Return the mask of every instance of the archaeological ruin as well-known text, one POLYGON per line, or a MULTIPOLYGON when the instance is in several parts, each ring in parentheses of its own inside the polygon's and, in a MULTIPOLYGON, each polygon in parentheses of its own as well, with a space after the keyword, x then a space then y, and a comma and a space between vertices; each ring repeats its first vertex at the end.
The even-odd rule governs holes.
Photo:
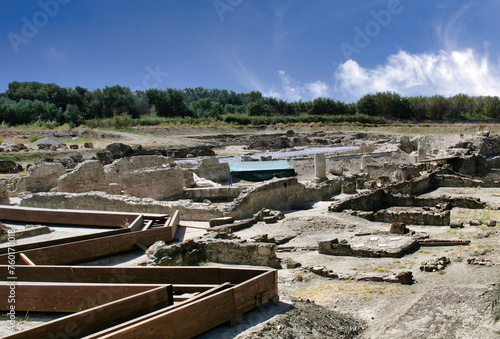
MULTIPOLYGON (((421 314, 422 303, 439 288, 443 295, 455 296, 453 288, 464 288, 464 295, 487 293, 498 276, 500 260, 498 246, 500 211, 500 136, 484 130, 468 134, 432 135, 393 135, 332 131, 296 131, 283 129, 258 133, 197 136, 198 146, 162 146, 158 143, 145 145, 122 142, 69 147, 49 138, 28 152, 47 152, 43 159, 27 164, 0 160, 0 218, 2 229, 0 256, 3 274, 0 303, 5 314, 9 311, 9 270, 15 269, 17 287, 16 309, 36 318, 32 325, 28 320, 20 331, 1 334, 9 338, 30 338, 54 335, 129 338, 165 331, 175 338, 186 338, 222 330, 215 327, 251 323, 246 316, 284 306, 289 300, 314 300, 338 311, 345 311, 367 323, 368 333, 376 338, 405 333, 398 321, 419 322, 413 314, 421 314), (413 308, 396 315, 388 311, 390 302, 396 304, 407 295, 413 308), (370 323, 376 317, 382 318, 388 327, 370 323), (365 308, 358 297, 362 294, 370 300, 365 308), (9 242, 15 238, 15 247, 11 254, 9 242), (96 301, 86 295, 102 296, 96 301), (109 324, 99 318, 109 317, 109 324), (59 299, 48 298, 56 293, 59 299)), ((493 333, 495 326, 474 314, 478 320, 471 333, 493 333)), ((464 300, 464 306, 478 309, 485 305, 477 300, 464 300)), ((460 312, 459 305, 433 305, 437 315, 449 306, 460 312)), ((431 316, 423 326, 431 326, 437 320, 431 316)), ((458 315, 457 324, 470 324, 458 315)), ((273 317, 263 315, 262 323, 273 317)))

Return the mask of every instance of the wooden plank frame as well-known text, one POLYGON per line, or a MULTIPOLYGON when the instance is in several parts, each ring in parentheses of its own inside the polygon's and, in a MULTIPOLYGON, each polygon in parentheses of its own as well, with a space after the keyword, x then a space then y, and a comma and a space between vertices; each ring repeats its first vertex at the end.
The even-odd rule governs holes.
MULTIPOLYGON (((21 260, 20 253, 32 259, 35 265, 61 265, 74 264, 92 260, 129 251, 136 249, 135 244, 138 242, 146 246, 151 246, 155 241, 162 240, 169 242, 173 241, 172 229, 168 227, 160 227, 160 228, 137 232, 132 232, 92 239, 33 249, 20 252, 16 252, 16 264, 22 264, 26 261, 21 260)), ((0 255, 0 264, 8 264, 8 254, 0 255)))
POLYGON ((7 338, 27 339, 36 338, 56 338, 60 336, 65 337, 83 337, 93 333, 100 329, 104 329, 108 327, 121 322, 125 319, 132 319, 160 308, 173 304, 172 289, 172 285, 166 285, 146 290, 146 291, 126 297, 89 309, 48 322, 44 324, 6 337, 7 338))
MULTIPOLYGON (((64 284, 80 286, 86 284, 100 286, 87 288, 97 288, 109 283, 114 288, 120 284, 151 284, 150 292, 160 284, 170 285, 172 293, 196 293, 191 297, 176 298, 179 302, 169 306, 160 307, 132 318, 125 316, 121 318, 122 310, 131 307, 112 308, 115 321, 109 323, 103 328, 101 323, 87 322, 85 336, 89 338, 191 338, 219 325, 223 324, 269 300, 275 300, 278 295, 277 286, 277 271, 273 269, 245 269, 225 267, 130 267, 54 266, 0 266, 1 276, 8 277, 8 270, 14 270, 20 287, 27 281, 34 281, 38 284, 25 283, 32 288, 36 288, 47 289, 50 284, 60 285, 64 284)), ((20 331, 7 338, 24 338, 43 337, 37 333, 46 333, 43 324, 33 329, 41 332, 20 331)), ((65 317, 45 324, 57 323, 58 329, 72 325, 65 317)), ((73 314, 74 319, 84 319, 86 310, 73 314)), ((122 302, 126 297, 98 307, 105 307, 110 304, 122 302)), ((128 298, 136 297, 141 300, 138 293, 128 298)), ((3 285, 7 285, 10 281, 5 281, 3 285)), ((103 319, 103 315, 95 318, 103 319)))
MULTIPOLYGON (((15 249, 18 253, 24 251, 37 248, 63 244, 66 243, 79 241, 98 238, 102 237, 115 235, 130 232, 130 228, 121 228, 112 230, 94 233, 75 236, 56 239, 52 240, 42 241, 20 245, 22 244, 16 244, 15 249)), ((0 255, 8 253, 8 247, 0 247, 0 255)))
MULTIPOLYGON (((140 293, 165 285, 159 284, 88 284, 74 283, 70 284, 64 283, 36 284, 38 283, 16 283, 16 292, 15 305, 17 311, 44 312, 60 312, 67 313, 78 312, 127 297, 131 295, 140 293)), ((0 282, 0 310, 9 310, 8 298, 10 290, 10 284, 0 282)))
MULTIPOLYGON (((14 207, 6 205, 0 205, 0 220, 16 221, 30 223, 54 224, 84 226, 121 228, 125 228, 137 218, 142 213, 114 212, 105 211, 85 210, 59 209, 34 208, 26 207, 14 207)), ((158 214, 148 213, 143 215, 144 219, 149 219, 160 220, 168 218, 168 214, 158 214)))

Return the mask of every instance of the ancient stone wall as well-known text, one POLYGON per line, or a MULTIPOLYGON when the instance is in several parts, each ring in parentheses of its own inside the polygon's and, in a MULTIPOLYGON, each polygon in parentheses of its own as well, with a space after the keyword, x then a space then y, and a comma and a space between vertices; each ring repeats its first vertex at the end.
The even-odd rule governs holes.
POLYGON ((216 182, 227 182, 229 174, 229 165, 226 163, 219 163, 218 159, 214 157, 210 157, 202 160, 197 168, 194 168, 194 173, 196 173, 199 177, 216 182))
POLYGON ((7 184, 4 180, 1 180, 0 183, 0 205, 9 205, 10 203, 7 184))
POLYGON ((38 193, 30 195, 21 201, 21 206, 60 209, 94 210, 145 213, 161 213, 172 214, 178 209, 182 220, 200 220, 204 221, 223 216, 221 211, 212 205, 201 203, 194 203, 188 200, 170 201, 158 201, 153 199, 107 194, 103 192, 88 192, 84 193, 38 193))
POLYGON ((405 236, 396 236, 392 235, 388 236, 384 235, 377 235, 375 236, 362 236, 352 238, 350 242, 346 240, 339 241, 337 238, 320 240, 318 242, 318 250, 320 254, 340 256, 373 257, 402 257, 407 254, 411 253, 418 249, 419 245, 417 240, 411 237, 405 236))
MULTIPOLYGON (((465 198, 436 197, 438 198, 420 198, 415 195, 423 193, 440 186, 445 183, 451 186, 461 186, 456 184, 464 180, 464 183, 470 183, 468 178, 447 175, 443 175, 432 174, 422 176, 406 182, 394 184, 371 191, 361 193, 338 202, 334 202, 328 209, 332 212, 340 212, 344 210, 375 211, 391 206, 414 207, 435 206, 439 204, 449 204, 449 208, 456 207, 460 207, 478 209, 485 208, 485 204, 477 199, 464 197, 465 198)), ((393 220, 396 221, 406 221, 400 220, 393 220)))
POLYGON ((381 188, 375 190, 361 193, 338 202, 334 202, 333 204, 329 206, 329 211, 334 212, 340 212, 347 209, 367 211, 374 211, 387 206, 385 198, 386 200, 387 193, 381 188))
POLYGON ((395 194, 400 194, 417 195, 422 194, 431 190, 435 189, 436 187, 434 180, 434 172, 429 174, 425 174, 419 177, 411 179, 411 180, 394 184, 386 188, 390 193, 395 194))
POLYGON ((145 169, 122 173, 119 178, 121 182, 123 193, 134 197, 160 199, 166 199, 182 195, 184 186, 184 175, 182 169, 162 168, 155 169, 145 169))
POLYGON ((369 220, 389 223, 398 222, 402 222, 409 225, 423 225, 446 226, 450 225, 450 210, 443 211, 434 209, 430 210, 423 210, 420 208, 408 208, 410 209, 395 211, 388 209, 379 210, 370 216, 369 220))
POLYGON ((108 182, 106 181, 103 167, 99 161, 95 160, 91 160, 80 164, 71 172, 60 177, 58 184, 58 192, 66 192, 77 193, 93 191, 102 191, 106 192, 109 188, 108 182))
POLYGON ((458 207, 472 209, 482 209, 486 207, 486 203, 480 201, 479 199, 471 197, 456 197, 452 198, 448 196, 443 196, 432 198, 412 196, 408 195, 403 195, 399 194, 397 195, 387 195, 384 200, 388 206, 416 207, 434 206, 441 205, 449 204, 449 208, 458 207))
POLYGON ((341 184, 341 179, 327 181, 317 185, 313 184, 307 185, 298 182, 297 178, 284 178, 282 179, 274 179, 258 184, 244 191, 230 204, 224 210, 224 214, 238 219, 250 217, 255 213, 265 208, 280 210, 290 208, 293 206, 313 201, 319 201, 326 197, 334 194, 340 192, 341 184))
POLYGON ((27 191, 35 193, 36 192, 48 192, 53 188, 58 186, 58 182, 59 178, 65 173, 66 169, 62 164, 58 163, 44 163, 44 164, 33 166, 29 168, 30 175, 25 176, 21 177, 17 183, 16 188, 16 192, 25 192, 27 191))
POLYGON ((441 187, 478 187, 476 186, 486 187, 486 183, 482 180, 478 179, 474 179, 469 177, 460 176, 447 174, 441 174, 435 175, 434 179, 436 186, 441 187))
POLYGON ((174 164, 173 158, 162 156, 154 156, 136 156, 128 158, 123 158, 115 160, 114 162, 108 165, 104 166, 104 171, 108 182, 120 182, 120 176, 124 173, 143 169, 147 168, 162 167, 169 167, 174 164))
POLYGON ((202 201, 206 199, 213 201, 226 201, 234 199, 240 195, 245 188, 235 186, 229 187, 223 186, 225 187, 211 187, 189 188, 185 189, 186 197, 195 201, 202 201))
POLYGON ((375 180, 380 177, 385 176, 389 176, 391 179, 400 181, 409 180, 413 178, 418 177, 420 173, 417 167, 413 165, 409 165, 393 164, 390 163, 386 164, 366 164, 364 167, 363 172, 368 174, 371 179, 375 180))
POLYGON ((148 257, 148 263, 163 266, 174 266, 197 265, 205 261, 229 264, 268 266, 280 268, 280 261, 276 256, 276 244, 270 243, 248 242, 243 242, 240 240, 216 239, 212 234, 199 239, 193 240, 191 239, 179 244, 166 244, 162 241, 158 241, 150 247, 146 253, 148 257))

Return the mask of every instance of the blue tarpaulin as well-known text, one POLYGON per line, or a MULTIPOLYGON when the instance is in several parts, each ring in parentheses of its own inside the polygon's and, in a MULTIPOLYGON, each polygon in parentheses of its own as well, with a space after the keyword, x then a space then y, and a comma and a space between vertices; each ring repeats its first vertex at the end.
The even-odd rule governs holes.
POLYGON ((228 162, 229 168, 230 180, 232 183, 232 177, 236 177, 240 179, 255 182, 268 180, 274 177, 282 178, 285 177, 291 177, 296 175, 294 168, 285 160, 279 160, 277 161, 260 161, 238 162, 228 162))

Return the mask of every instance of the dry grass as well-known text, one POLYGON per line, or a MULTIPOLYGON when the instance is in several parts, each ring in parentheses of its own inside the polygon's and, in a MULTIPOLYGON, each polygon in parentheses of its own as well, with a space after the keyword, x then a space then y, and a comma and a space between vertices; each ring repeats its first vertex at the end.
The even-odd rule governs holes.
POLYGON ((319 303, 325 303, 336 297, 343 296, 352 296, 365 297, 370 294, 376 293, 381 294, 392 293, 401 289, 401 287, 397 284, 381 284, 348 280, 346 281, 331 281, 330 283, 310 284, 292 291, 290 293, 293 297, 311 299, 319 303))

